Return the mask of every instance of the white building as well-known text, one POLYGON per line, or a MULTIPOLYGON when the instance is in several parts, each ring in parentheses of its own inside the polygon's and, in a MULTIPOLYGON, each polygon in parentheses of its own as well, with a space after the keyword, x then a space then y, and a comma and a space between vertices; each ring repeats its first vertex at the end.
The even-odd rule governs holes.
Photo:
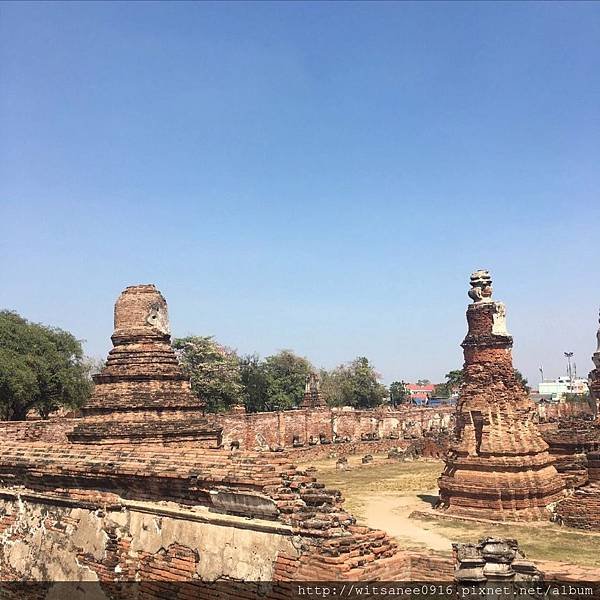
POLYGON ((545 396, 552 396, 552 401, 560 401, 566 393, 575 394, 585 394, 589 393, 588 380, 579 378, 571 380, 568 376, 561 376, 554 380, 545 380, 538 385, 538 394, 545 396))

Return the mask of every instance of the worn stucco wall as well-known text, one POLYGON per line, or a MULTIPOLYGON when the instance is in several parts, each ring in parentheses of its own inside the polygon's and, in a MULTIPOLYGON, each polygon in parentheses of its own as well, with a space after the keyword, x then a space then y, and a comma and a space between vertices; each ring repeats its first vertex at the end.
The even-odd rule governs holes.
POLYGON ((96 510, 65 505, 57 505, 17 496, 0 498, 0 577, 51 581, 142 580, 157 579, 173 581, 195 579, 211 581, 221 578, 244 580, 270 580, 279 553, 289 556, 298 555, 298 542, 285 527, 258 519, 250 520, 227 515, 213 515, 206 509, 183 509, 177 505, 140 503, 138 508, 126 507, 110 510, 96 510))

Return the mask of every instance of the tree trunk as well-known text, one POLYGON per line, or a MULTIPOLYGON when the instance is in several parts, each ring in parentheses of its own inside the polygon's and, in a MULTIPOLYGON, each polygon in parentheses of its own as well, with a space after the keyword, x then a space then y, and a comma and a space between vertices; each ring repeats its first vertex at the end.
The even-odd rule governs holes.
POLYGON ((9 418, 10 421, 22 421, 26 420, 26 418, 29 408, 26 406, 20 405, 16 405, 18 406, 13 407, 12 413, 9 418))

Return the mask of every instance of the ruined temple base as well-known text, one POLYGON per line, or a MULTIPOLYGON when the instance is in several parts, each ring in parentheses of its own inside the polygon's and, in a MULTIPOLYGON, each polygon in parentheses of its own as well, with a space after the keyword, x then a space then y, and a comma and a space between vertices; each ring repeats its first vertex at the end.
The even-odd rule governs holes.
MULTIPOLYGON (((468 514, 459 514, 441 509, 433 509, 430 511, 413 511, 408 517, 418 519, 420 518, 431 519, 438 521, 457 522, 455 521, 466 522, 481 523, 497 525, 504 525, 511 524, 513 521, 500 520, 488 518, 473 516, 471 510, 468 514)), ((546 519, 542 520, 538 519, 531 519, 528 521, 522 518, 519 519, 520 522, 527 522, 527 526, 533 526, 543 528, 549 526, 551 523, 550 517, 552 512, 548 511, 548 515, 546 519)))
POLYGON ((451 462, 453 470, 451 475, 447 474, 449 466, 440 479, 441 501, 438 510, 450 515, 459 517, 464 516, 493 521, 506 522, 522 522, 545 521, 551 519, 551 508, 554 503, 564 498, 563 482, 552 465, 547 465, 548 457, 547 452, 530 456, 460 457, 451 462))

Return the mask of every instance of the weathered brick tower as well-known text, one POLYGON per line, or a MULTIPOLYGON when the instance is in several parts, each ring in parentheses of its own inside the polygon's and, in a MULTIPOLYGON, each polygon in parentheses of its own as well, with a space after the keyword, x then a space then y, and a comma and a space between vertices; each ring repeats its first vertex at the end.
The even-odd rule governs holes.
POLYGON ((109 353, 106 365, 100 374, 94 376, 95 389, 93 394, 83 410, 84 414, 111 413, 115 411, 159 410, 200 410, 201 406, 199 399, 193 395, 188 381, 182 372, 170 343, 170 331, 166 300, 153 284, 128 286, 118 298, 114 310, 114 333, 111 337, 114 347, 109 353))
POLYGON ((542 438, 534 421, 534 405, 516 376, 512 364, 511 350, 513 341, 506 329, 504 304, 492 300, 491 278, 488 271, 476 271, 471 277, 471 288, 469 295, 473 301, 467 309, 468 333, 462 344, 464 351, 464 378, 457 407, 455 436, 446 459, 446 467, 439 480, 440 494, 440 508, 454 515, 497 520, 541 520, 549 517, 547 506, 562 497, 564 485, 554 466, 546 443, 542 438))
POLYGON ((166 300, 153 284, 127 287, 116 301, 114 311, 114 331, 111 338, 114 346, 102 371, 93 377, 95 385, 93 394, 81 411, 84 418, 68 436, 71 441, 77 443, 171 443, 175 440, 195 441, 199 446, 218 447, 221 442, 221 427, 205 418, 202 413, 203 403, 193 394, 189 382, 183 373, 170 343, 170 332, 166 300))
POLYGON ((304 396, 301 406, 304 408, 315 408, 326 407, 327 405, 320 392, 320 384, 319 377, 316 373, 312 372, 307 377, 304 396))
MULTIPOLYGON (((590 372, 589 376, 590 392, 593 399, 595 400, 597 408, 600 408, 600 326, 597 332, 597 348, 591 359, 596 367, 590 372)), ((600 420, 600 411, 599 409, 597 416, 600 420)), ((599 322, 600 324, 600 317, 599 322)))

